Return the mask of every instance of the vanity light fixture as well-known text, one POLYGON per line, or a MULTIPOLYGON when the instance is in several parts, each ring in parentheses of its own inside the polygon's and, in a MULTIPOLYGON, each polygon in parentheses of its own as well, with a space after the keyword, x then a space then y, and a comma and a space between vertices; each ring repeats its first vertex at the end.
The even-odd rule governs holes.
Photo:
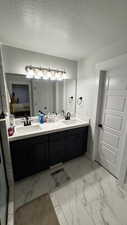
POLYGON ((27 78, 32 79, 41 79, 48 80, 57 81, 61 81, 68 78, 67 77, 65 70, 60 70, 48 68, 40 67, 31 66, 30 64, 30 66, 26 66, 25 68, 26 74, 27 72, 26 76, 27 78))

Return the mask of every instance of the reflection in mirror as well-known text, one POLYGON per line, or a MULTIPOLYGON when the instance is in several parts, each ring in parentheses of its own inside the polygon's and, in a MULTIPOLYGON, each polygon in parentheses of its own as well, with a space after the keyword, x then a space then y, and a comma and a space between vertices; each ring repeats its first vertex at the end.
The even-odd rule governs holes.
POLYGON ((16 116, 14 117, 24 116, 25 114, 29 116, 30 116, 30 110, 29 93, 29 86, 26 84, 12 84, 11 100, 10 105, 10 110, 11 114, 13 114, 16 116))
POLYGON ((45 113, 46 114, 51 113, 55 113, 59 114, 63 109, 66 113, 67 112, 69 111, 73 116, 75 113, 75 106, 76 84, 76 80, 68 79, 61 81, 42 80, 32 79, 27 79, 24 75, 10 74, 6 74, 6 80, 9 93, 10 97, 10 111, 15 117, 16 118, 23 117, 26 115, 31 116, 35 116, 37 115, 39 110, 45 113))

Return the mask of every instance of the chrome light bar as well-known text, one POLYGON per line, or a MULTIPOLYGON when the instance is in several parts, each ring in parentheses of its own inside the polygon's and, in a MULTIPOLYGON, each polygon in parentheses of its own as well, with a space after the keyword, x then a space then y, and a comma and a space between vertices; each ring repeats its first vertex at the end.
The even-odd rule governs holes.
POLYGON ((42 67, 38 67, 30 65, 31 66, 26 66, 25 69, 26 73, 26 77, 30 79, 39 79, 50 80, 54 80, 54 81, 56 80, 61 81, 68 78, 67 77, 65 70, 60 70, 48 68, 42 67))

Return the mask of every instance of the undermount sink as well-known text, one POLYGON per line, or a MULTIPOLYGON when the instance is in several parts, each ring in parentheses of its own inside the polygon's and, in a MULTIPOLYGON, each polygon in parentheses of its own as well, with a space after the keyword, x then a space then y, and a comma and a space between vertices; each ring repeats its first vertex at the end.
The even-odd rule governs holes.
POLYGON ((66 125, 72 125, 77 123, 78 122, 80 121, 78 120, 66 120, 61 122, 64 123, 66 125))
POLYGON ((41 130, 41 129, 40 125, 31 125, 29 126, 17 127, 16 129, 16 133, 21 133, 34 132, 41 130))

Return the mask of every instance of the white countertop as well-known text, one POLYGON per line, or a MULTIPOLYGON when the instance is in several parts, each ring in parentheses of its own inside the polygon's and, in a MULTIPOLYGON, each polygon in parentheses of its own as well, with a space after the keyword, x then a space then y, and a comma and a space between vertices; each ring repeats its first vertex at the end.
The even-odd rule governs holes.
POLYGON ((73 119, 67 121, 69 122, 65 122, 65 120, 61 120, 54 122, 51 123, 51 122, 41 124, 37 123, 30 126, 35 126, 35 127, 34 131, 30 131, 28 127, 26 128, 22 126, 18 126, 16 127, 15 132, 13 135, 13 136, 8 137, 10 142, 11 141, 12 141, 24 139, 36 136, 44 135, 46 134, 53 133, 65 130, 72 129, 80 127, 84 127, 89 125, 89 120, 81 120, 77 118, 73 119), (21 129, 19 133, 18 129, 21 127, 22 128, 22 132, 21 129), (36 129, 36 127, 38 128, 40 129, 36 129), (23 130, 24 128, 24 132, 23 130))

